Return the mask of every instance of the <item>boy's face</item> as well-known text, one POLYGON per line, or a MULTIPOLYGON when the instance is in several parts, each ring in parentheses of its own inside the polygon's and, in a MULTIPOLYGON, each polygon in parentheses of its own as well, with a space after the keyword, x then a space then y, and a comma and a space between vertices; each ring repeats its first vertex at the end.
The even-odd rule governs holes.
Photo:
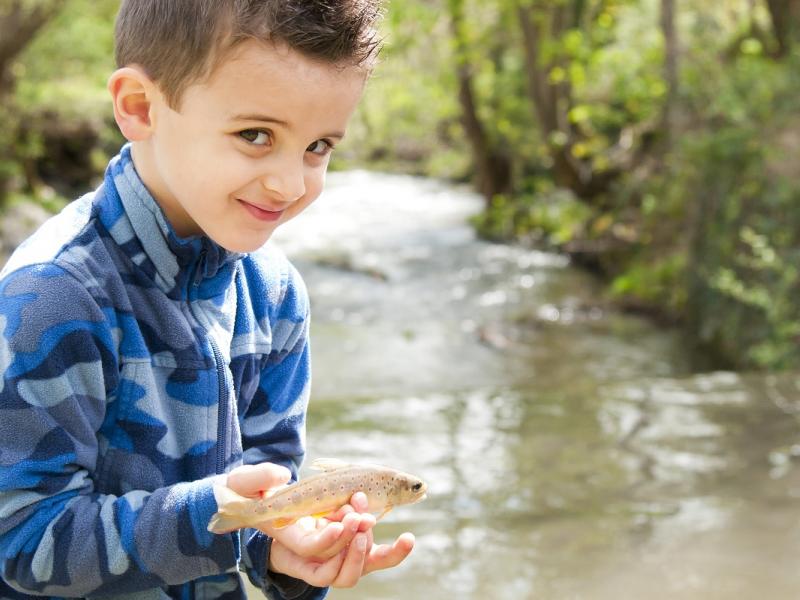
MULTIPOLYGON (((160 96, 151 107, 152 133, 142 151, 149 155, 140 174, 180 236, 204 233, 227 250, 250 253, 263 245, 278 226, 297 215, 320 195, 332 147, 342 140, 346 125, 360 98, 365 80, 365 71, 357 67, 339 67, 309 59, 296 51, 250 41, 243 43, 214 73, 208 81, 189 86, 182 95, 179 111, 172 110, 160 96)), ((134 159, 139 169, 139 148, 134 144, 134 159)))

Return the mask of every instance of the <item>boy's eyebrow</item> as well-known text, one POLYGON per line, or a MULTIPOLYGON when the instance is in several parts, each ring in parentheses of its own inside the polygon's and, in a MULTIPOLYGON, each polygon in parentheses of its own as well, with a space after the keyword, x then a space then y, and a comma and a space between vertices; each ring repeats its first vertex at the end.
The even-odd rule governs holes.
MULTIPOLYGON (((276 124, 291 130, 291 125, 286 121, 266 115, 253 113, 254 114, 244 114, 236 115, 230 119, 233 121, 257 121, 276 124)), ((345 133, 341 131, 335 131, 320 137, 328 137, 343 138, 345 137, 345 133)))

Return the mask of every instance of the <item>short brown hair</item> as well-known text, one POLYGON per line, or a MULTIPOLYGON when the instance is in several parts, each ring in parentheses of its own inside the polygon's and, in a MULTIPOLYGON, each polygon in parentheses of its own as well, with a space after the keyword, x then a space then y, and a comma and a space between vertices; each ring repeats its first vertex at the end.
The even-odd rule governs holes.
POLYGON ((123 0, 116 22, 116 60, 118 67, 134 64, 141 66, 160 87, 170 105, 177 108, 182 93, 188 85, 210 75, 230 50, 248 39, 284 44, 311 58, 337 64, 368 65, 378 53, 381 42, 374 28, 380 15, 380 0, 123 0))

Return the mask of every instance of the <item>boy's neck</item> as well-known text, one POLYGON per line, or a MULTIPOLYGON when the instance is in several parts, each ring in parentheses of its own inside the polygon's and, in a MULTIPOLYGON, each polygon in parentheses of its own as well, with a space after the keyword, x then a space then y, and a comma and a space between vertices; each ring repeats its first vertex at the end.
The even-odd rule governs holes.
POLYGON ((179 236, 184 237, 197 233, 180 226, 186 216, 179 203, 170 201, 171 196, 165 183, 159 173, 151 145, 146 141, 133 141, 131 145, 131 155, 136 171, 143 183, 163 212, 172 227, 179 236))

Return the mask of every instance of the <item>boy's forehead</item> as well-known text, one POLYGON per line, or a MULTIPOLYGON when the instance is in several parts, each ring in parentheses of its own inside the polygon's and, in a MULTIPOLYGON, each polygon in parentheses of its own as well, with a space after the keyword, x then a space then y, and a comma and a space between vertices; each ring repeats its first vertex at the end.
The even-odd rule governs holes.
POLYGON ((362 67, 342 65, 308 57, 284 44, 248 40, 226 53, 221 59, 210 79, 212 83, 216 79, 228 80, 235 79, 256 83, 265 78, 278 81, 297 81, 305 84, 317 82, 328 84, 344 76, 366 77, 366 72, 362 67))
POLYGON ((333 122, 337 120, 337 113, 347 114, 360 97, 366 77, 365 70, 355 66, 343 67, 311 59, 285 47, 248 41, 223 61, 206 81, 198 84, 190 94, 193 98, 192 104, 207 113, 212 110, 226 120, 269 120, 279 124, 289 125, 317 115, 330 117, 333 122))

